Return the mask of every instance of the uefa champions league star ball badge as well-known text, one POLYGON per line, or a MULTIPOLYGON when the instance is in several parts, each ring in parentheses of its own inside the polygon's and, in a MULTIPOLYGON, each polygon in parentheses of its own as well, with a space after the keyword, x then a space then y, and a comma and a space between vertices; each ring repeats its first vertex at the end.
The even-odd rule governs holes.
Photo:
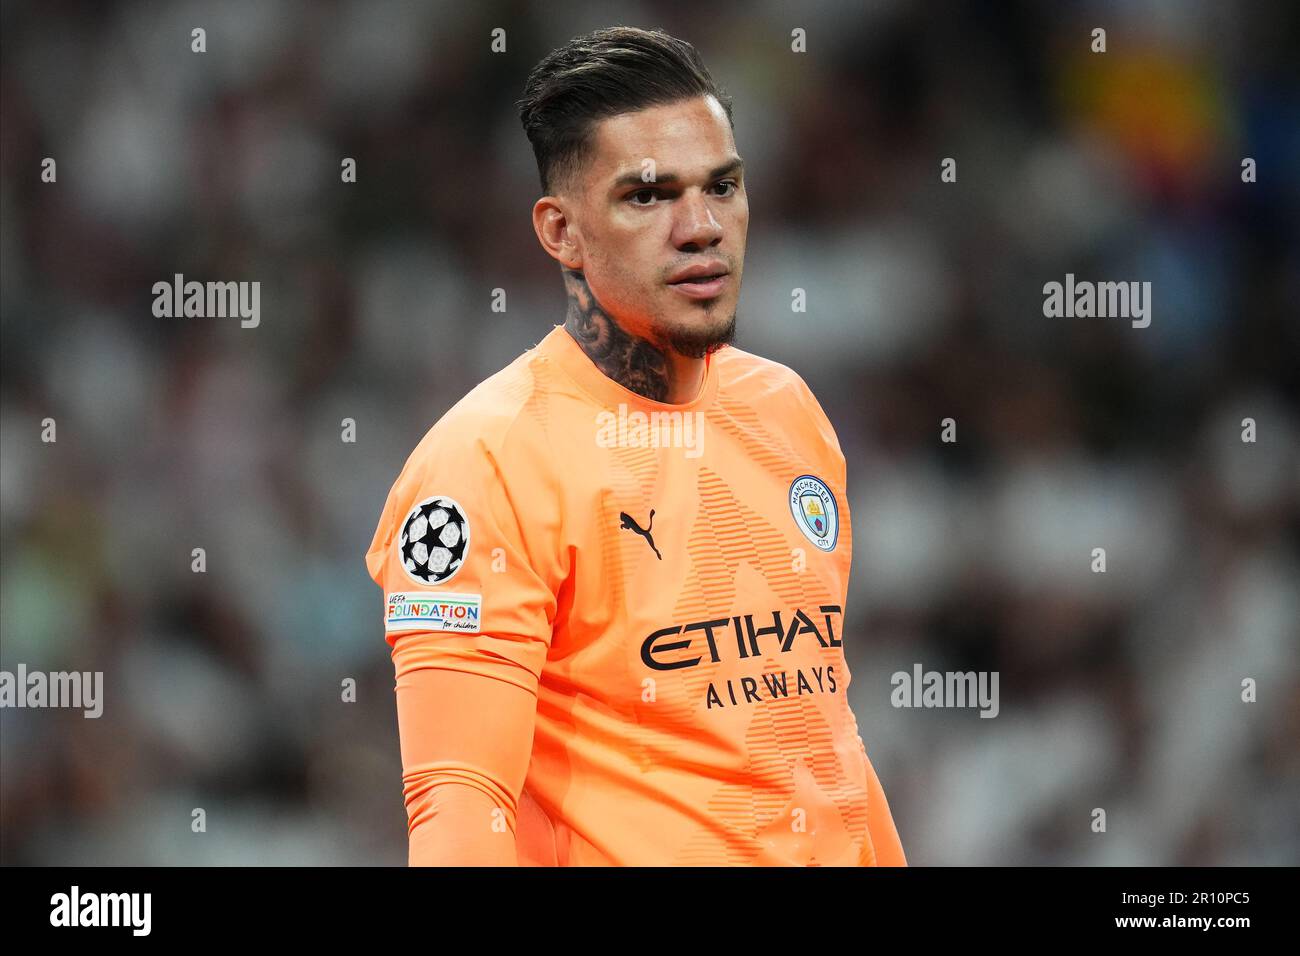
POLYGON ((464 511, 456 501, 444 496, 433 496, 422 501, 411 509, 404 523, 396 545, 401 565, 412 580, 425 585, 440 584, 452 578, 462 568, 469 544, 469 524, 464 511))
POLYGON ((822 480, 812 475, 803 475, 793 481, 790 488, 789 497, 791 512, 795 522, 801 531, 818 549, 828 552, 834 549, 837 541, 839 527, 837 502, 832 492, 822 480))

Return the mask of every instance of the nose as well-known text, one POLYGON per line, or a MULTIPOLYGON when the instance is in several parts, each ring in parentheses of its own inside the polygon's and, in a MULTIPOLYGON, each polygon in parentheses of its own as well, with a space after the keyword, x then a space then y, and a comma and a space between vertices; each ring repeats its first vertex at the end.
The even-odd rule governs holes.
POLYGON ((684 192, 677 204, 678 217, 674 231, 674 243, 679 248, 685 249, 690 247, 705 248, 715 245, 722 239, 722 227, 713 213, 709 200, 702 192, 692 189, 684 192))

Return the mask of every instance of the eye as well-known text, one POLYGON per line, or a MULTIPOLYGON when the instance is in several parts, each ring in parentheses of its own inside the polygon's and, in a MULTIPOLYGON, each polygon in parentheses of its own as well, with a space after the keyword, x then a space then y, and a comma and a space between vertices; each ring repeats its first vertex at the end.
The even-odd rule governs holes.
POLYGON ((723 180, 713 185, 715 189, 718 187, 730 188, 730 191, 725 194, 727 196, 733 195, 738 186, 735 180, 723 180))
POLYGON ((649 196, 654 197, 658 195, 658 190, 646 188, 638 190, 627 197, 630 202, 634 205, 643 206, 653 205, 653 202, 640 202, 634 201, 637 196, 649 196))

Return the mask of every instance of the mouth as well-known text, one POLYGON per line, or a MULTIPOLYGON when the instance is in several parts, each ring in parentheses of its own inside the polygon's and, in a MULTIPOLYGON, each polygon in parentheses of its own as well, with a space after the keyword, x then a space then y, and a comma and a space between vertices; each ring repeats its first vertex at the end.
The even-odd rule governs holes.
POLYGON ((691 279, 669 284, 673 289, 690 298, 703 299, 716 297, 723 291, 729 279, 728 275, 724 274, 719 276, 706 279, 691 279))
POLYGON ((687 297, 699 299, 715 297, 723 291, 730 279, 726 266, 718 265, 692 267, 679 274, 677 278, 669 281, 669 285, 687 297))

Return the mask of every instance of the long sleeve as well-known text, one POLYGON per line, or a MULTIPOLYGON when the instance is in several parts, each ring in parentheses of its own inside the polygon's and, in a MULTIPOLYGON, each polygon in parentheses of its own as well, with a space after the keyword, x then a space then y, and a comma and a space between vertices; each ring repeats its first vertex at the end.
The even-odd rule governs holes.
POLYGON ((413 866, 513 866, 517 864, 515 834, 519 798, 530 758, 536 702, 535 695, 517 684, 481 675, 438 668, 437 634, 417 633, 397 638, 393 650, 405 804, 408 813, 409 863, 413 866))
POLYGON ((883 789, 876 773, 864 750, 863 754, 868 780, 868 829, 874 859, 869 859, 865 847, 863 855, 863 865, 890 866, 908 866, 907 862, 895 824, 883 789))
POLYGON ((384 593, 384 634, 391 648, 403 770, 402 789, 408 816, 409 858, 412 865, 516 865, 516 817, 531 755, 539 681, 552 636, 555 599, 552 582, 562 573, 552 566, 555 496, 542 475, 545 456, 520 441, 507 443, 500 433, 514 420, 506 409, 444 419, 415 450, 391 491, 367 555, 367 568, 384 593))

